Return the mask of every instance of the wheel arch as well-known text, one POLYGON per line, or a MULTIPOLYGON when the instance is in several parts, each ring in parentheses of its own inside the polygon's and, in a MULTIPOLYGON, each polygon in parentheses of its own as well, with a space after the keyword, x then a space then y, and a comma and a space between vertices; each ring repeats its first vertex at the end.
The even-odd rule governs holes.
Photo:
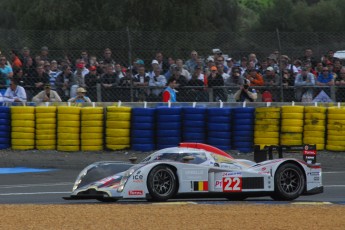
MULTIPOLYGON (((178 193, 180 185, 179 179, 177 171, 177 168, 173 165, 165 163, 161 163, 163 164, 158 164, 151 168, 147 174, 147 178, 148 177, 153 169, 158 166, 166 166, 170 168, 174 173, 177 181, 177 193, 178 193)), ((148 188, 148 180, 146 180, 146 185, 148 188)))
POLYGON ((277 167, 275 171, 274 177, 276 177, 276 172, 277 174, 278 169, 284 165, 289 164, 289 163, 294 165, 298 167, 302 171, 305 183, 304 185, 303 192, 305 192, 307 185, 307 181, 305 169, 303 167, 298 161, 292 160, 287 160, 283 162, 279 165, 277 167))

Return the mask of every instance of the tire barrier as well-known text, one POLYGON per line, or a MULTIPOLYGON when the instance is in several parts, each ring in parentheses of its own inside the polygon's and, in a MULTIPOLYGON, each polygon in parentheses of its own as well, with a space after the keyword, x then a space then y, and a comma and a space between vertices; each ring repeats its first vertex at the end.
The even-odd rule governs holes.
POLYGON ((345 108, 343 107, 337 108, 339 107, 330 107, 328 108, 327 125, 327 140, 326 149, 330 151, 345 151, 345 108))
POLYGON ((131 137, 132 147, 131 145, 132 150, 139 151, 151 151, 156 148, 155 143, 155 108, 133 108, 132 111, 131 137))
POLYGON ((228 150, 232 149, 231 140, 232 142, 232 124, 231 122, 232 118, 232 114, 233 112, 231 108, 208 108, 207 111, 207 127, 206 125, 207 133, 207 143, 216 147, 223 150, 228 150))
POLYGON ((302 145, 303 143, 303 137, 304 115, 304 106, 282 106, 281 109, 281 118, 282 116, 281 123, 280 145, 302 145))
POLYGON ((156 132, 156 139, 157 143, 156 148, 159 149, 178 146, 181 141, 182 127, 182 108, 178 107, 157 107, 156 110, 157 123, 156 132))
POLYGON ((256 108, 255 113, 254 139, 254 144, 256 145, 260 145, 260 149, 262 149, 266 146, 275 145, 279 145, 280 127, 280 110, 282 110, 278 107, 263 107, 259 108, 256 108))
POLYGON ((0 149, 6 149, 11 147, 11 111, 9 107, 0 107, 0 149))
POLYGON ((104 130, 103 131, 104 121, 104 111, 103 107, 85 107, 81 109, 81 150, 84 151, 99 151, 103 150, 104 130))
POLYGON ((110 150, 120 150, 130 148, 130 139, 131 117, 131 112, 132 108, 128 107, 124 107, 108 106, 106 109, 106 139, 105 137, 106 148, 110 150))
POLYGON ((56 148, 56 131, 57 131, 56 127, 57 123, 56 118, 56 112, 57 108, 54 106, 37 106, 35 110, 36 126, 35 134, 36 140, 36 149, 41 150, 55 150, 56 148))
POLYGON ((66 151, 70 152, 75 151, 80 151, 80 113, 81 109, 80 107, 66 106, 58 106, 57 109, 57 151, 66 151))
MULTIPOLYGON (((11 134, 12 150, 31 150, 35 148, 35 107, 27 106, 12 106, 11 109, 11 124, 12 130, 11 134)), ((1 123, 4 125, 7 123, 1 123)))
POLYGON ((234 108, 233 111, 232 123, 233 125, 232 132, 233 136, 232 141, 233 145, 232 148, 241 152, 251 152, 253 151, 254 139, 254 124, 255 112, 255 108, 249 107, 242 107, 240 108, 234 108))
POLYGON ((304 109, 304 121, 303 142, 305 144, 315 144, 318 151, 319 150, 324 150, 325 146, 325 141, 326 127, 325 123, 326 119, 326 115, 327 109, 324 107, 318 107, 306 106, 304 109))
POLYGON ((183 142, 194 142, 205 143, 206 139, 206 113, 207 109, 205 108, 199 107, 201 108, 195 107, 184 107, 182 111, 182 118, 183 122, 182 129, 182 136, 183 142))

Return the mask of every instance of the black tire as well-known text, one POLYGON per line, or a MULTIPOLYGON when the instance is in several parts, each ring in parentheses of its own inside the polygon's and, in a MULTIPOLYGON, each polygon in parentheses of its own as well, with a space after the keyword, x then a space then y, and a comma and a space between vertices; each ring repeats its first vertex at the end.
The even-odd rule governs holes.
POLYGON ((171 198, 176 194, 178 187, 178 182, 175 174, 172 169, 167 166, 163 165, 158 165, 152 169, 148 176, 147 183, 149 193, 151 197, 150 201, 156 201, 161 202, 166 201, 171 198))
POLYGON ((305 187, 305 178, 303 173, 301 169, 297 166, 293 164, 289 163, 288 163, 279 167, 275 175, 275 189, 274 193, 271 197, 275 200, 282 200, 286 201, 293 200, 299 197, 302 193, 305 187))

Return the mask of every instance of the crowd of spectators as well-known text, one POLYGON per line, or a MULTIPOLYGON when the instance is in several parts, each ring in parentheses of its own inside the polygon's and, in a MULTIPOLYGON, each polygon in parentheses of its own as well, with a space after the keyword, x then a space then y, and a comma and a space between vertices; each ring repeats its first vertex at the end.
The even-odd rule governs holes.
MULTIPOLYGON (((90 55, 86 50, 82 50, 79 57, 73 60, 67 57, 60 59, 51 58, 48 47, 43 46, 38 54, 32 54, 27 46, 20 51, 11 50, 8 55, 1 54, 0 59, 0 91, 2 96, 13 101, 20 100, 13 95, 18 88, 26 93, 26 97, 19 101, 76 101, 79 94, 88 94, 86 101, 97 101, 97 84, 103 102, 114 101, 131 101, 131 92, 133 92, 135 101, 166 101, 167 95, 163 96, 166 89, 174 92, 174 101, 207 101, 211 98, 215 101, 243 100, 256 101, 301 101, 312 100, 322 89, 329 95, 329 85, 345 86, 345 70, 340 59, 334 57, 334 53, 331 49, 321 58, 314 57, 312 49, 307 48, 300 57, 292 59, 275 51, 259 60, 254 52, 244 56, 236 58, 224 53, 219 49, 213 49, 211 54, 205 57, 201 57, 196 50, 191 51, 187 59, 164 57, 163 52, 156 52, 148 63, 139 58, 134 59, 132 65, 126 65, 115 59, 111 49, 106 48, 100 58, 94 55, 90 55), (281 98, 280 88, 285 87, 287 93, 281 98), (208 94, 212 88, 212 97, 208 94), (232 94, 228 89, 235 89, 232 94), (173 83, 173 87, 167 86, 173 83)), ((340 86, 337 95, 337 100, 344 101, 345 93, 340 92, 340 86)))

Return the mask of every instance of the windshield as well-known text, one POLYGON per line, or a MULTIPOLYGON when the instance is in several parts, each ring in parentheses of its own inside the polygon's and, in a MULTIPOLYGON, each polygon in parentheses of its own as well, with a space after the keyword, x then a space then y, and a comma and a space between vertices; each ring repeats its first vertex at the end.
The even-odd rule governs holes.
POLYGON ((165 160, 163 161, 169 160, 179 162, 183 162, 184 160, 182 159, 186 156, 192 156, 195 158, 192 160, 188 161, 189 163, 196 164, 200 164, 206 161, 207 159, 206 154, 203 152, 183 152, 185 153, 177 152, 163 152, 159 151, 144 159, 142 162, 148 162, 158 160, 165 160))

